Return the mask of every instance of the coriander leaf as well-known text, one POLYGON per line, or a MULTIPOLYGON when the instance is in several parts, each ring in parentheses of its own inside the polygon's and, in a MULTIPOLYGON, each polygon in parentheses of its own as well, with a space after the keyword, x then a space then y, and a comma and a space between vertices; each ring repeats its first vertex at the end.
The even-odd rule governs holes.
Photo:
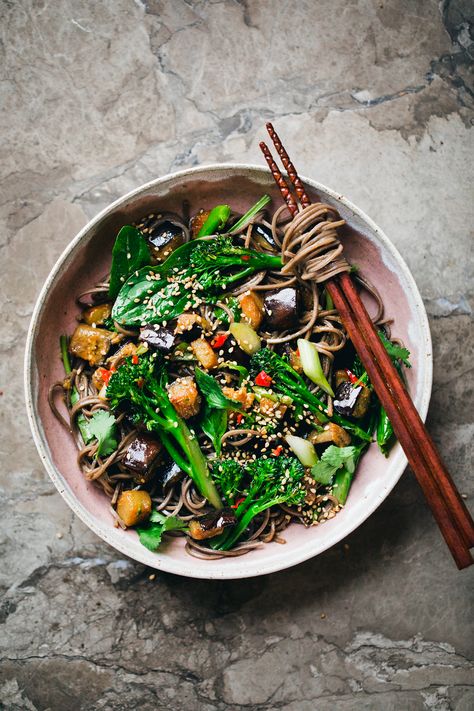
POLYGON ((117 447, 116 430, 116 425, 114 416, 105 410, 98 410, 93 415, 87 424, 88 430, 92 438, 97 439, 98 443, 97 456, 106 456, 113 452, 117 447))
POLYGON ((132 273, 140 269, 149 262, 150 257, 149 250, 144 237, 142 233, 134 227, 128 225, 121 228, 116 238, 112 251, 112 263, 110 275, 109 294, 110 298, 115 299, 125 282, 132 273))
POLYGON ((311 472, 314 479, 320 483, 326 485, 331 483, 335 473, 340 469, 345 468, 351 475, 355 470, 355 466, 363 446, 359 447, 352 446, 341 448, 331 445, 323 453, 320 460, 312 467, 311 472))
POLYGON ((223 409, 211 408, 206 400, 204 409, 204 413, 200 423, 203 431, 210 439, 217 455, 220 455, 222 446, 221 439, 226 430, 227 424, 227 411, 223 409))
POLYGON ((327 462, 320 460, 312 467, 311 472, 312 476, 315 480, 321 484, 326 485, 331 483, 335 473, 337 470, 337 466, 336 468, 327 462))
POLYGON ((343 466, 352 474, 355 468, 354 460, 358 453, 359 449, 358 447, 351 446, 340 448, 332 445, 326 449, 321 458, 323 460, 337 469, 343 466))
POLYGON ((411 366, 409 360, 410 353, 408 349, 397 344, 391 342, 385 335, 382 331, 378 331, 379 336, 389 356, 394 360, 400 360, 406 367, 410 368, 411 366))
POLYGON ((242 411, 239 403, 225 396, 216 380, 199 368, 195 368, 195 378, 200 391, 204 396, 208 405, 212 408, 236 411, 242 411))
POLYGON ((145 527, 137 527, 136 529, 141 543, 151 551, 155 551, 161 543, 163 534, 168 531, 177 530, 187 530, 187 523, 176 516, 166 516, 157 511, 152 511, 149 521, 149 525, 145 527))

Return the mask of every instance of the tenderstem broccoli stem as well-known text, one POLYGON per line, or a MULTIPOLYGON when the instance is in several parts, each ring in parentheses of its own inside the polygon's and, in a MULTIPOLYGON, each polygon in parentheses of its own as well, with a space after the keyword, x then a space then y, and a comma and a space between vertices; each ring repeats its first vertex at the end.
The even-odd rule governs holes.
POLYGON ((294 385, 294 381, 283 373, 278 376, 284 384, 288 387, 289 393, 293 399, 305 406, 316 415, 320 422, 325 422, 332 421, 346 429, 353 432, 359 438, 367 441, 371 441, 371 436, 358 426, 335 413, 330 418, 327 414, 325 405, 312 393, 308 392, 303 380, 304 395, 302 395, 294 385))
POLYGON ((160 435, 161 441, 171 456, 185 473, 192 478, 198 489, 211 505, 218 509, 222 507, 222 502, 210 474, 207 463, 195 436, 191 432, 182 418, 177 415, 173 407, 162 398, 160 398, 161 410, 165 416, 164 418, 158 413, 146 402, 141 398, 138 403, 146 410, 151 428, 156 430, 160 435), (185 456, 183 457, 173 444, 172 439, 176 441, 185 456))

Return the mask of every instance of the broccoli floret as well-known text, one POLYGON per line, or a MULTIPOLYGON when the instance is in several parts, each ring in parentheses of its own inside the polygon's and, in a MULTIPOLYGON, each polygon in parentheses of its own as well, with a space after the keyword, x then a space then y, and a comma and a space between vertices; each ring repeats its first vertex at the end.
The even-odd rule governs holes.
POLYGON ((136 418, 138 415, 148 430, 157 432, 163 445, 182 470, 191 477, 202 495, 216 508, 221 508, 222 503, 209 471, 206 460, 200 448, 196 437, 190 431, 185 422, 177 413, 169 399, 166 387, 167 383, 167 374, 163 360, 151 355, 146 354, 139 357, 138 363, 132 363, 131 359, 127 359, 110 378, 106 393, 113 410, 124 404, 130 404, 136 418))
POLYGON ((213 477, 220 490, 223 497, 228 505, 233 506, 237 496, 242 494, 245 476, 245 471, 242 465, 234 459, 226 459, 215 463, 213 467, 213 477))
MULTIPOLYGON (((251 462, 241 469, 241 478, 237 479, 240 471, 230 466, 224 466, 223 470, 226 486, 234 486, 234 476, 238 481, 239 489, 245 481, 244 498, 236 508, 237 525, 213 547, 220 550, 229 550, 239 539, 245 531, 254 517, 271 507, 280 504, 294 506, 302 503, 306 494, 303 484, 303 480, 305 473, 304 468, 296 458, 281 456, 251 462)), ((230 497, 226 490, 225 496, 230 497)))
POLYGON ((294 402, 303 406, 315 414, 320 422, 333 421, 348 430, 361 439, 367 441, 371 441, 371 435, 355 424, 335 413, 329 417, 325 404, 314 394, 310 391, 304 380, 291 366, 287 360, 268 348, 263 348, 252 357, 250 365, 250 376, 255 378, 262 370, 272 378, 272 389, 279 394, 291 397, 294 402))

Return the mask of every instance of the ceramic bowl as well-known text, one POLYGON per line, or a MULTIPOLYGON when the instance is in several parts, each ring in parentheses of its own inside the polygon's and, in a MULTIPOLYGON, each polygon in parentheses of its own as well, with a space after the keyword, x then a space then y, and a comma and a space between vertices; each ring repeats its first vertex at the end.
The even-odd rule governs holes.
MULTIPOLYGON (((55 486, 71 508, 91 530, 120 552, 150 567, 189 577, 216 579, 251 577, 287 568, 319 554, 340 541, 360 525, 384 500, 402 475, 407 462, 401 447, 397 443, 387 460, 372 445, 359 466, 346 506, 336 517, 319 526, 307 529, 295 524, 285 532, 286 545, 272 543, 241 557, 212 561, 197 560, 185 553, 182 540, 176 539, 162 546, 157 554, 150 552, 139 543, 136 533, 115 528, 106 496, 83 477, 77 465, 75 443, 49 410, 47 395, 49 386, 64 376, 58 348, 59 334, 73 332, 78 308, 74 300, 77 294, 96 283, 109 269, 113 242, 119 228, 149 213, 162 210, 179 211, 184 197, 189 201, 191 212, 221 203, 229 203, 235 210, 243 212, 265 193, 271 194, 274 208, 282 203, 269 171, 260 167, 245 165, 216 165, 187 170, 155 180, 131 192, 110 205, 86 225, 60 256, 40 293, 31 322, 26 349, 25 382, 27 408, 33 436, 41 458, 55 486)), ((393 333, 404 341, 411 352, 412 369, 407 373, 410 392, 422 417, 426 417, 432 385, 431 341, 427 317, 418 289, 403 259, 388 238, 372 220, 343 196, 310 179, 304 179, 310 198, 322 200, 335 206, 348 224, 343 239, 347 256, 378 288, 383 298, 387 315, 393 319, 393 333)))

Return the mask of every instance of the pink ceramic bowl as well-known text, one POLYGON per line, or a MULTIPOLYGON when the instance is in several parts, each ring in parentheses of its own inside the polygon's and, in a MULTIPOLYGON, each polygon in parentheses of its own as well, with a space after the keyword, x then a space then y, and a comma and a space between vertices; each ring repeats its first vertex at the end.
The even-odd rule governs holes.
MULTIPOLYGON (((181 540, 177 539, 163 546, 158 553, 151 553, 139 543, 136 533, 115 528, 106 497, 91 483, 85 480, 76 463, 76 449, 73 441, 53 416, 48 406, 47 395, 49 385, 64 376, 58 350, 59 334, 72 332, 78 310, 75 300, 77 294, 96 283, 109 269, 113 242, 119 228, 151 212, 162 210, 179 211, 183 198, 188 198, 192 211, 222 203, 229 203, 235 210, 243 212, 265 193, 270 193, 276 206, 281 205, 280 196, 267 169, 247 165, 217 165, 187 170, 152 181, 116 201, 86 225, 61 255, 43 287, 34 311, 27 341, 25 371, 26 402, 33 436, 41 458, 55 486, 75 513, 98 535, 122 553, 151 567, 190 577, 216 579, 251 577, 284 569, 317 555, 337 543, 361 524, 385 499, 404 471, 407 461, 398 443, 387 460, 372 446, 360 465, 345 508, 333 519, 310 530, 294 524, 285 533, 286 545, 271 543, 242 557, 213 561, 198 560, 186 554, 181 540)), ((347 255, 380 290, 388 316, 394 318, 393 333, 404 340, 410 350, 413 367, 407 374, 411 394, 422 417, 426 417, 432 385, 431 340, 427 317, 420 295, 410 272, 395 247, 371 219, 342 196, 308 178, 305 182, 310 197, 335 205, 349 226, 343 239, 347 255)))

